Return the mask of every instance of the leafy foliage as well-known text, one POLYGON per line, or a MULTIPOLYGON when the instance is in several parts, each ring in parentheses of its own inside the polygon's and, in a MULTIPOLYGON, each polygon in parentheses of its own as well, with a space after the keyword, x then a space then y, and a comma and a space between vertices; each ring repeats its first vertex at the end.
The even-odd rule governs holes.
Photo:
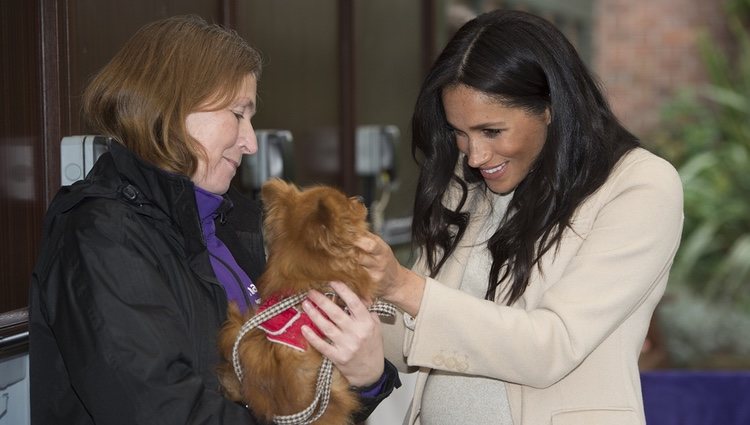
POLYGON ((683 241, 672 271, 672 285, 687 285, 710 301, 733 303, 750 313, 750 288, 746 284, 750 279, 750 33, 736 20, 732 20, 732 29, 736 39, 738 55, 734 61, 727 59, 728 55, 707 38, 702 38, 701 49, 711 80, 707 85, 684 90, 666 110, 663 121, 666 131, 660 138, 661 152, 677 166, 682 177, 685 193, 685 227, 683 241))
POLYGON ((662 121, 664 131, 656 140, 662 155, 677 166, 683 181, 685 200, 685 224, 682 243, 673 265, 667 296, 661 306, 659 320, 674 366, 750 368, 750 290, 750 170, 750 30, 750 0, 732 0, 727 5, 730 29, 733 36, 731 45, 723 46, 704 35, 700 40, 701 51, 710 81, 707 85, 684 89, 665 110, 662 121))

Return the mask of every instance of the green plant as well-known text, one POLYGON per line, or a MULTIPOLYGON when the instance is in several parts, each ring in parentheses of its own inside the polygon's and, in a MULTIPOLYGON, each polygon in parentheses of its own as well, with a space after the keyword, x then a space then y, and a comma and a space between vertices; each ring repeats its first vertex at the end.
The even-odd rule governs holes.
POLYGON ((658 150, 678 168, 683 182, 685 201, 685 220, 682 244, 675 259, 666 296, 660 307, 659 321, 673 365, 683 367, 750 367, 750 346, 746 343, 750 335, 750 209, 750 33, 745 24, 750 21, 750 0, 735 0, 728 3, 728 14, 733 43, 723 48, 716 42, 705 36, 700 39, 700 48, 710 80, 708 84, 682 90, 664 111, 662 122, 664 130, 657 139, 658 150))
POLYGON ((684 90, 665 111, 663 123, 666 129, 659 144, 663 154, 677 166, 683 181, 685 196, 685 226, 682 244, 672 271, 672 285, 689 287, 710 301, 732 304, 750 313, 750 289, 746 283, 750 280, 750 33, 736 20, 732 20, 732 29, 736 39, 738 55, 735 61, 729 61, 726 54, 707 38, 702 38, 701 49, 710 77, 710 83, 704 86, 684 90))

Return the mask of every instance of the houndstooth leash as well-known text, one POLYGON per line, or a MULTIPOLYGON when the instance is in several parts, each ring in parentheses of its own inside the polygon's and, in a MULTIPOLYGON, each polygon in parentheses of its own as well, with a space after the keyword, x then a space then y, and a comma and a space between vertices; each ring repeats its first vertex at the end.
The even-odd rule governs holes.
MULTIPOLYGON (((308 425, 320 418, 327 408, 329 402, 333 368, 332 362, 328 358, 324 357, 317 377, 315 397, 307 408, 295 414, 282 416, 274 416, 273 420, 276 425, 308 425)), ((243 379, 243 373, 239 358, 239 345, 245 334, 267 320, 279 314, 287 309, 300 303, 308 296, 303 292, 287 298, 255 315, 244 323, 239 332, 232 349, 232 361, 235 373, 241 383, 243 379)), ((396 314, 396 310, 393 305, 382 301, 377 301, 367 309, 382 316, 392 316, 396 314)))

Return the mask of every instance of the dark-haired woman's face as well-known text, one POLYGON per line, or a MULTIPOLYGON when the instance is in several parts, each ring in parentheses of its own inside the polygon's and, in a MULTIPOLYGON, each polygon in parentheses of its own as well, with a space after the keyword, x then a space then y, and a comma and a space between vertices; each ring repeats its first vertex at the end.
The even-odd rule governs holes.
POLYGON ((503 106, 493 97, 465 85, 445 87, 442 94, 442 101, 448 123, 454 134, 458 149, 467 156, 469 166, 479 171, 490 190, 496 193, 503 194, 511 192, 528 174, 545 143, 550 116, 549 109, 541 114, 532 114, 521 108, 503 106))

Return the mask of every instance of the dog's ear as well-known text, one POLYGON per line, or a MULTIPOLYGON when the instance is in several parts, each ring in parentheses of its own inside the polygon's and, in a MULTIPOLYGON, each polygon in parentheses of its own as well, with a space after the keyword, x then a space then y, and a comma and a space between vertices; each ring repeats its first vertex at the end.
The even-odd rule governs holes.
POLYGON ((307 240, 307 246, 326 252, 330 255, 337 256, 345 255, 352 249, 357 229, 353 224, 353 215, 350 209, 348 200, 342 195, 331 192, 319 197, 316 202, 310 224, 305 233, 307 240))
POLYGON ((317 206, 315 210, 315 214, 316 222, 325 228, 330 229, 335 222, 334 211, 335 205, 331 205, 331 200, 327 197, 322 197, 317 200, 317 206))
POLYGON ((300 192, 294 184, 288 183, 280 179, 275 178, 265 182, 261 188, 261 199, 263 203, 264 214, 264 232, 268 240, 275 240, 281 229, 283 218, 292 208, 300 192))

